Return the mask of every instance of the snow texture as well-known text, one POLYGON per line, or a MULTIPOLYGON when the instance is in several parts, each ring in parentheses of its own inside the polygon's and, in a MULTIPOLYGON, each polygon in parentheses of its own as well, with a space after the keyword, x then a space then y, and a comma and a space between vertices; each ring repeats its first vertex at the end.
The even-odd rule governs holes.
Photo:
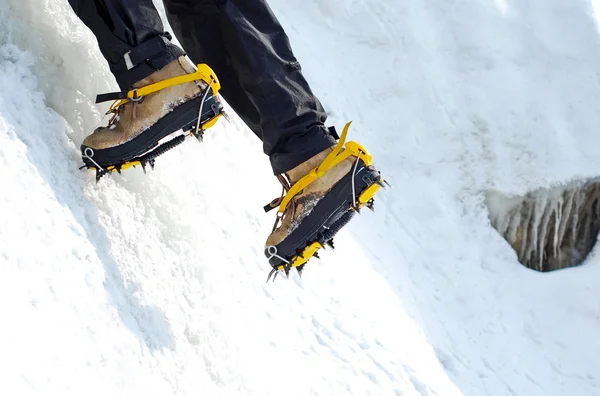
POLYGON ((600 292, 600 257, 593 251, 584 266, 543 275, 520 266, 513 250, 491 226, 484 203, 487 189, 514 194, 598 173, 600 108, 600 35, 595 16, 600 14, 598 2, 575 0, 405 0, 270 0, 314 89, 330 113, 330 123, 340 126, 352 118, 350 137, 369 148, 379 169, 395 188, 377 196, 376 212, 356 217, 337 239, 337 250, 306 266, 304 277, 264 284, 269 268, 261 249, 274 219, 261 209, 280 190, 259 142, 237 117, 210 130, 201 146, 191 141, 159 159, 154 173, 132 170, 95 184, 93 173, 81 171, 78 147, 86 135, 103 121, 104 108, 92 104, 96 94, 117 88, 93 38, 63 0, 1 0, 0 9, 0 261, 0 393, 8 395, 578 395, 600 395, 600 292))

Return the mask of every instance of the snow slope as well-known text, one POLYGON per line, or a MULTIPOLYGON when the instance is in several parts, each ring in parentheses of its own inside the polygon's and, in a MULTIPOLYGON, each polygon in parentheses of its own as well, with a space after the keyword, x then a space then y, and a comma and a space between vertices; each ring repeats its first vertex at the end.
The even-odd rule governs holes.
POLYGON ((261 394, 378 395, 600 395, 600 339, 599 255, 594 254, 583 267, 547 274, 534 273, 518 265, 515 254, 491 228, 482 201, 488 188, 511 194, 577 177, 598 175, 595 167, 600 151, 594 128, 599 122, 600 37, 592 2, 577 0, 466 1, 270 0, 285 27, 309 80, 337 126, 353 118, 352 137, 371 149, 380 168, 396 188, 380 195, 375 214, 360 215, 339 238, 338 251, 309 266, 304 277, 264 284, 268 267, 261 250, 273 220, 261 207, 280 192, 258 142, 239 120, 213 128, 202 145, 191 142, 157 161, 157 171, 145 176, 136 170, 95 183, 91 173, 78 171, 78 147, 86 134, 101 122, 103 110, 92 103, 95 94, 116 87, 90 35, 62 0, 2 0, 0 36, 0 293, 0 379, 2 394, 121 395, 261 394))

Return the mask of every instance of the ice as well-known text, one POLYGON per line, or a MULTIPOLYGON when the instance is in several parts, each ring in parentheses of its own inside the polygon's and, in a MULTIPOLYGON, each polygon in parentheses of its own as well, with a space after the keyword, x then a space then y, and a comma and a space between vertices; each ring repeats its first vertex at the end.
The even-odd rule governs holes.
MULTIPOLYGON (((510 196, 572 180, 598 176, 600 105, 598 90, 599 29, 589 1, 565 1, 273 0, 269 2, 285 27, 305 74, 338 128, 353 119, 349 139, 362 143, 374 155, 374 163, 394 188, 378 193, 376 214, 366 211, 336 236, 336 250, 307 265, 301 277, 264 284, 270 268, 262 251, 274 217, 261 209, 280 189, 259 142, 237 117, 208 130, 201 145, 192 140, 158 159, 154 173, 133 169, 95 183, 93 172, 80 172, 79 144, 101 122, 106 109, 93 103, 96 94, 117 89, 92 37, 63 0, 0 0, 0 259, 0 394, 13 395, 528 395, 598 395, 600 384, 600 328, 599 259, 593 251, 583 266, 541 275, 518 264, 516 253, 490 225, 485 192, 494 189, 510 196)), ((561 237, 562 226, 552 227, 552 216, 574 210, 578 196, 548 196, 548 212, 537 206, 527 213, 540 225, 527 235, 538 241, 561 237)), ((510 213, 511 202, 498 202, 500 212, 510 213)))

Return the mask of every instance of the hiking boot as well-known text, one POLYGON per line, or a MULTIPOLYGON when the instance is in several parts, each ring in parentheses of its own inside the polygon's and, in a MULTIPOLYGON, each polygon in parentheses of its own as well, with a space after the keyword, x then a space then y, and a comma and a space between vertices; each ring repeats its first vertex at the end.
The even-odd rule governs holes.
MULTIPOLYGON (((121 164, 132 160, 157 147, 159 141, 180 129, 186 131, 195 129, 200 109, 202 108, 202 124, 222 114, 223 107, 217 96, 210 90, 206 92, 208 85, 204 80, 199 80, 171 85, 142 97, 138 100, 130 99, 113 110, 113 117, 107 126, 98 128, 84 140, 81 149, 84 162, 88 167, 99 165, 103 167, 121 164)), ((182 56, 144 79, 134 84, 133 88, 137 89, 180 76, 196 73, 196 68, 187 58, 182 56)))
MULTIPOLYGON (((111 148, 122 144, 136 137, 153 125, 176 107, 201 94, 204 87, 199 87, 195 81, 167 88, 147 96, 140 102, 128 102, 107 127, 99 127, 83 141, 83 145, 97 150, 111 148)), ((195 72, 195 67, 186 57, 181 57, 146 78, 134 84, 132 88, 139 88, 174 77, 195 72)))
MULTIPOLYGON (((336 183, 349 173, 357 157, 350 157, 331 169, 322 177, 310 184, 294 197, 286 209, 280 223, 267 238, 266 246, 277 246, 296 229, 301 222, 336 183)), ((286 191, 299 180, 306 175, 313 169, 320 165, 332 150, 332 148, 328 148, 284 174, 277 177, 286 191)))
POLYGON ((383 182, 379 174, 371 164, 371 157, 362 146, 354 142, 348 142, 347 146, 343 147, 343 137, 337 145, 323 151, 284 174, 277 176, 287 194, 294 194, 285 206, 281 206, 287 200, 283 196, 265 207, 267 211, 273 207, 280 206, 277 219, 272 232, 267 239, 264 252, 275 270, 283 269, 287 272, 293 266, 301 269, 306 261, 316 254, 317 250, 327 245, 333 247, 332 237, 364 206, 372 207, 372 198, 383 182))

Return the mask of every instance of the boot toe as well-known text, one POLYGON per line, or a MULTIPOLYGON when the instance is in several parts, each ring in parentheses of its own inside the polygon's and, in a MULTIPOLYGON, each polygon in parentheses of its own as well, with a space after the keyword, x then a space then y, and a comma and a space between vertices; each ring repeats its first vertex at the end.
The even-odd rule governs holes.
POLYGON ((104 149, 116 146, 120 143, 120 134, 113 131, 112 129, 104 127, 99 127, 91 134, 84 139, 82 145, 93 149, 98 150, 104 149))

